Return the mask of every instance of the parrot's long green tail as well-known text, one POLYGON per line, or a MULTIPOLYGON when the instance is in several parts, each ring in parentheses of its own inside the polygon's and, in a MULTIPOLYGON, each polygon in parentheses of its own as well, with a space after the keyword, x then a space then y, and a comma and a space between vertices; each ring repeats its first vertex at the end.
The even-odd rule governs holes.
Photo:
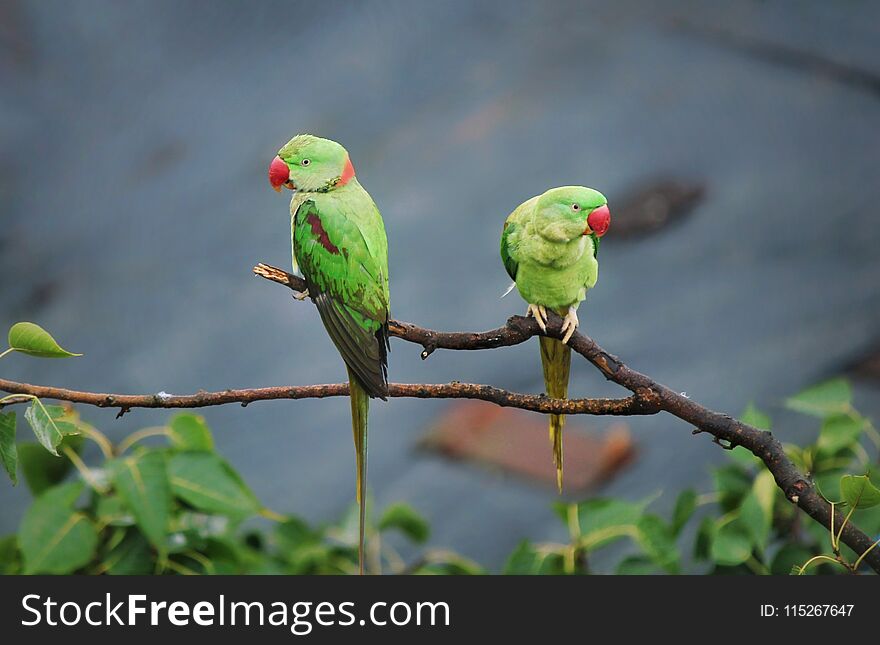
MULTIPOLYGON (((546 392, 549 397, 562 399, 567 398, 569 380, 571 356, 571 349, 565 344, 558 340, 539 336, 542 363, 546 392)), ((549 435, 553 450, 553 460, 556 467, 558 492, 562 493, 563 481, 563 439, 562 435, 565 422, 565 415, 551 414, 549 422, 549 435)))
POLYGON ((368 395, 353 372, 349 369, 350 400, 351 406, 353 435, 356 454, 356 467, 357 473, 356 496, 359 507, 359 543, 358 547, 359 561, 359 574, 364 575, 365 528, 366 504, 367 450, 367 442, 369 399, 368 395))

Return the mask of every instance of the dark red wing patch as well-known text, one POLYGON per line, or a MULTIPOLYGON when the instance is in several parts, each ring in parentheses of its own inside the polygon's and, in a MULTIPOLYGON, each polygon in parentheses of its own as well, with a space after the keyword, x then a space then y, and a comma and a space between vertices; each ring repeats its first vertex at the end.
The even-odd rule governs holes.
POLYGON ((312 232, 317 238, 322 247, 332 254, 339 254, 339 249, 331 241, 328 234, 324 228, 320 219, 316 211, 311 209, 308 213, 306 220, 310 227, 312 232))

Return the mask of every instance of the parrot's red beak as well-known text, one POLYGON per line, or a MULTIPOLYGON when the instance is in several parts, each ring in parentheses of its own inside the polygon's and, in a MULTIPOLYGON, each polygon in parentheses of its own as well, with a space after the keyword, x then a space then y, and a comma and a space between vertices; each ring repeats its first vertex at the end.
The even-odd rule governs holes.
POLYGON ((595 233, 598 237, 602 237, 607 231, 610 225, 611 218, 610 211, 606 204, 595 209, 589 214, 587 222, 588 227, 584 234, 595 233))
POLYGON ((268 173, 269 181, 272 187, 276 192, 280 192, 282 186, 287 185, 292 188, 289 179, 289 169, 286 163, 277 155, 269 165, 268 173))

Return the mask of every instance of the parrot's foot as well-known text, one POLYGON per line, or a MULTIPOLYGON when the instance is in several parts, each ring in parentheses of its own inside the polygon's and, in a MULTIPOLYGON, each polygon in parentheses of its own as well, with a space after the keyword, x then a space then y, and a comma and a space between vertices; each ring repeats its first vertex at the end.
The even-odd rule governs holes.
POLYGON ((544 332, 546 332, 546 322, 549 318, 544 305, 528 304, 527 316, 533 316, 536 320, 540 328, 544 332))
POLYGON ((563 320, 561 331, 565 333, 561 343, 567 344, 573 334, 579 326, 579 322, 575 307, 569 307, 568 311, 563 320))
POLYGON ((307 288, 305 291, 299 292, 294 292, 293 296, 296 300, 301 301, 302 301, 309 297, 309 291, 307 288))

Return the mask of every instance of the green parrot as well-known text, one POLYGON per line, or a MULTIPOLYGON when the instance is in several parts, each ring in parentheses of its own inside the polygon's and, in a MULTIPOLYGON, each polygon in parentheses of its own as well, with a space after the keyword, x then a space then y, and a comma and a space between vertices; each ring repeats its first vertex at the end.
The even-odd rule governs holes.
POLYGON ((338 142, 300 133, 283 146, 269 166, 269 180, 276 192, 285 187, 295 191, 290 203, 293 270, 301 270, 308 289, 300 298, 311 297, 315 303, 324 326, 347 366, 356 461, 356 496, 359 507, 359 572, 364 573, 364 552, 367 462, 367 434, 369 399, 375 397, 385 400, 388 392, 387 371, 389 304, 387 241, 382 217, 371 197, 358 181, 348 153, 338 142))
MULTIPOLYGON (((597 282, 599 242, 610 226, 610 214, 605 196, 593 189, 579 186, 568 186, 551 189, 522 203, 506 218, 501 237, 500 252, 506 271, 514 281, 507 293, 515 286, 528 305, 527 315, 534 316, 541 329, 546 332, 547 308, 563 316, 563 341, 543 336, 539 338, 544 378, 547 395, 553 398, 567 398, 570 368, 571 351, 567 344, 578 325, 577 308, 597 282)), ((564 415, 550 415, 549 432, 557 475, 557 488, 562 493, 563 471, 562 431, 565 421, 564 415)))

